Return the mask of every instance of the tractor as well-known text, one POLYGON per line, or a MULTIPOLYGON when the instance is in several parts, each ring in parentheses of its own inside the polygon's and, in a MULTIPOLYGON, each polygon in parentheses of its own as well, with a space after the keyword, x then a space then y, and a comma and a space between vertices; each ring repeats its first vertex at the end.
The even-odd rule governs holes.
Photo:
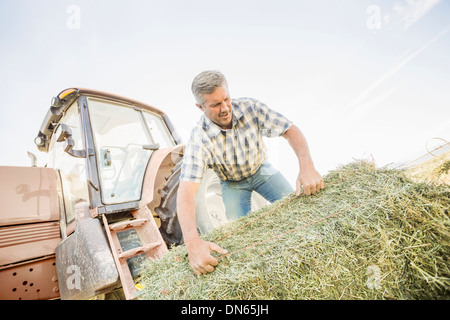
MULTIPOLYGON (((48 163, 43 167, 36 166, 36 157, 29 152, 32 162, 30 167, 0 166, 0 196, 2 207, 0 214, 0 299, 134 299, 140 294, 139 278, 146 264, 161 258, 173 247, 184 243, 177 215, 176 198, 183 155, 184 146, 167 115, 159 109, 138 101, 113 94, 82 88, 69 88, 61 92, 54 98, 34 141, 39 151, 47 153, 48 163)), ((199 233, 203 235, 227 222, 221 195, 220 181, 212 169, 206 169, 196 197, 197 225, 199 233)), ((252 210, 257 209, 267 202, 255 192, 252 199, 252 210)))

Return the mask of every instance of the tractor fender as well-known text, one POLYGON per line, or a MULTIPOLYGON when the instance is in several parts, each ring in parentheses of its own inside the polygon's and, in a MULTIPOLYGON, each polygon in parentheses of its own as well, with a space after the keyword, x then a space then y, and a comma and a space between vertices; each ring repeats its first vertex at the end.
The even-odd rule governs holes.
POLYGON ((153 154, 147 166, 144 178, 142 192, 142 196, 139 204, 139 208, 146 206, 151 210, 154 216, 156 217, 155 208, 159 206, 161 201, 161 196, 158 192, 163 189, 167 181, 167 177, 171 174, 171 171, 175 164, 181 161, 185 145, 177 145, 172 147, 156 150, 153 154))

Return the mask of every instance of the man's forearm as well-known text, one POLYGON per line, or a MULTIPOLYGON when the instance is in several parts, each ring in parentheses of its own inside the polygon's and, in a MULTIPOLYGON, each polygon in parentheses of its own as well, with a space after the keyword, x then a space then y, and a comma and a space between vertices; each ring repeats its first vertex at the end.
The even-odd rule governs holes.
POLYGON ((286 139, 296 155, 298 159, 300 168, 306 168, 304 167, 314 166, 306 139, 300 129, 293 124, 282 136, 286 139))
POLYGON ((188 254, 189 260, 189 264, 196 274, 199 275, 214 271, 214 267, 218 265, 218 259, 211 255, 212 250, 221 254, 226 254, 227 251, 214 243, 203 240, 199 235, 197 230, 196 215, 196 204, 195 200, 197 191, 200 184, 198 183, 185 182, 181 181, 179 187, 177 197, 177 209, 179 222, 183 233, 184 240, 188 254))
POLYGON ((177 206, 178 218, 180 225, 183 234, 184 242, 187 243, 194 239, 199 238, 199 235, 197 230, 196 215, 196 194, 199 184, 189 183, 181 181, 179 187, 177 194, 177 206))
POLYGON ((282 136, 287 139, 290 145, 294 151, 298 159, 299 163, 300 171, 296 181, 296 194, 299 195, 302 193, 302 187, 306 195, 314 194, 318 191, 324 188, 324 184, 323 179, 316 169, 311 157, 306 139, 300 130, 296 126, 292 125, 282 136))

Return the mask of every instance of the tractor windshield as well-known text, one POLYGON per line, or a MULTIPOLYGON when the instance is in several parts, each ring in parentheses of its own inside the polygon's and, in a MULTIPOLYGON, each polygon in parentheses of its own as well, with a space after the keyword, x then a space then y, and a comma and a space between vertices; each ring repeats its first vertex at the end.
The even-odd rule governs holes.
POLYGON ((140 200, 144 173, 151 154, 156 148, 167 148, 175 144, 163 120, 159 115, 148 112, 142 109, 94 98, 88 98, 88 105, 97 157, 97 163, 102 192, 102 202, 107 205, 140 200))

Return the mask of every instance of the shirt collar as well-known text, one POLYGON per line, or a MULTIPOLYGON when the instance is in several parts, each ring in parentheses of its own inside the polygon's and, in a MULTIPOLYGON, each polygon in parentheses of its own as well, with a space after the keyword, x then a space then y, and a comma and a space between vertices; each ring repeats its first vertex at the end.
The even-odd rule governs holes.
MULTIPOLYGON (((203 114, 202 117, 202 126, 210 138, 213 137, 217 136, 221 131, 225 131, 203 114)), ((244 114, 240 108, 238 103, 236 101, 232 100, 232 128, 236 125, 238 121, 244 114)))

